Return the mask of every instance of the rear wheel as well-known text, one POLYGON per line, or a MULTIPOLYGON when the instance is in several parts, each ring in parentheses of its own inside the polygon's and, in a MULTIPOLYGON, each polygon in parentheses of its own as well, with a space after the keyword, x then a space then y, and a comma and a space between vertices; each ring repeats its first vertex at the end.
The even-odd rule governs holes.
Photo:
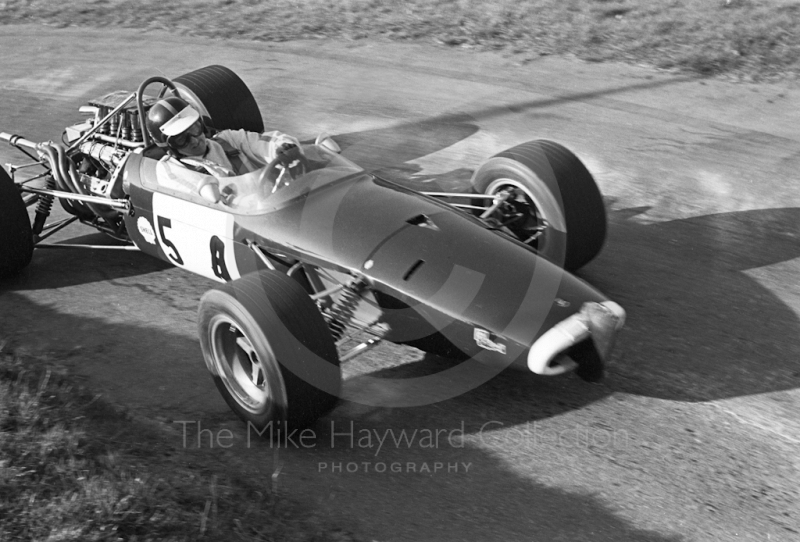
POLYGON ((182 96, 200 111, 202 115, 208 118, 216 130, 232 129, 243 129, 248 131, 263 132, 264 126, 259 107, 253 95, 245 83, 231 70, 221 65, 210 65, 177 77, 173 81, 182 96))
POLYGON ((29 264, 32 258, 34 247, 31 225, 26 208, 21 196, 21 192, 4 169, 0 167, 0 278, 7 278, 17 274, 29 264))
POLYGON ((199 311, 199 336, 205 360, 217 387, 232 410, 264 437, 308 426, 335 406, 342 385, 338 355, 328 327, 315 305, 297 282, 283 274, 271 270, 247 275, 206 293, 201 300, 199 311))
POLYGON ((522 144, 499 153, 484 163, 473 175, 471 182, 474 192, 492 195, 505 191, 511 193, 507 203, 499 209, 500 217, 495 222, 502 224, 515 236, 533 247, 543 256, 569 270, 576 270, 588 263, 600 252, 606 236, 606 214, 601 194, 592 176, 580 160, 569 150, 557 143, 545 140, 536 140, 522 144))

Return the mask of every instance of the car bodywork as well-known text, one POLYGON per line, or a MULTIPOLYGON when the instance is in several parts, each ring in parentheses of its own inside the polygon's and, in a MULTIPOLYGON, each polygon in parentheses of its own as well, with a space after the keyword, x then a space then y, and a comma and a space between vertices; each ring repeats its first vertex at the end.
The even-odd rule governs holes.
MULTIPOLYGON (((384 340, 416 346, 428 352, 504 366, 518 366, 546 376, 575 370, 584 380, 600 380, 616 334, 624 323, 625 311, 597 290, 540 254, 528 239, 521 239, 491 216, 494 211, 509 201, 510 190, 483 196, 469 189, 463 193, 421 193, 367 172, 340 155, 326 136, 300 147, 309 167, 294 179, 277 180, 279 190, 264 189, 266 168, 219 181, 232 197, 213 202, 184 187, 199 184, 206 174, 186 169, 170 170, 162 149, 150 144, 141 118, 153 100, 143 96, 148 80, 133 95, 117 92, 99 98, 82 110, 94 116, 65 129, 64 145, 34 142, 3 132, 0 138, 27 152, 46 168, 44 175, 17 180, 18 167, 12 166, 10 174, 28 206, 36 205, 32 229, 34 245, 45 246, 47 236, 78 220, 174 265, 223 283, 269 269, 290 275, 301 284, 323 315, 339 348, 339 357, 344 362, 384 340), (45 224, 53 199, 59 199, 72 216, 51 226, 45 224), (29 182, 44 178, 44 185, 29 182)), ((210 113, 191 87, 181 88, 206 115, 210 113)), ((565 237, 554 220, 538 229, 551 228, 554 238, 565 237)))
MULTIPOLYGON (((602 339, 605 350, 616 328, 603 328, 603 314, 619 319, 619 310, 597 290, 533 252, 529 247, 489 228, 479 220, 443 202, 363 171, 356 165, 324 148, 308 145, 303 152, 321 155, 329 160, 324 167, 311 172, 254 204, 241 206, 206 202, 200 196, 159 188, 157 161, 134 153, 127 162, 124 181, 134 213, 125 216, 128 235, 141 250, 177 266, 219 281, 234 280, 245 274, 273 267, 288 267, 300 261, 365 283, 377 298, 370 305, 374 310, 373 318, 389 325, 383 339, 410 344, 439 334, 444 346, 462 355, 502 364, 523 363, 539 374, 555 373, 561 366, 550 366, 553 356, 565 350, 563 340, 552 353, 552 335, 531 349, 547 331, 565 320, 573 319, 558 329, 569 336, 570 347, 587 338, 592 326, 595 344, 602 339), (606 307, 595 314, 583 308, 586 302, 606 307)), ((600 358, 583 358, 586 368, 581 374, 596 373, 600 358)), ((251 184, 252 173, 244 179, 229 179, 229 184, 251 184)), ((199 184, 204 174, 186 171, 199 184)))

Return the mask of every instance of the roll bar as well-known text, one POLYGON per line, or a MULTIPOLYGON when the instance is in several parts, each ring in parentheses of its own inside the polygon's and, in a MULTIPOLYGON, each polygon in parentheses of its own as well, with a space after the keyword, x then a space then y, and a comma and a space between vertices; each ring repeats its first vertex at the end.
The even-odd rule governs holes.
POLYGON ((175 96, 180 97, 180 93, 174 83, 170 80, 161 76, 154 76, 144 80, 138 88, 136 93, 137 107, 139 115, 139 119, 141 126, 143 139, 145 148, 149 146, 152 142, 146 124, 146 118, 144 113, 143 96, 145 88, 153 83, 160 83, 169 88, 175 96))

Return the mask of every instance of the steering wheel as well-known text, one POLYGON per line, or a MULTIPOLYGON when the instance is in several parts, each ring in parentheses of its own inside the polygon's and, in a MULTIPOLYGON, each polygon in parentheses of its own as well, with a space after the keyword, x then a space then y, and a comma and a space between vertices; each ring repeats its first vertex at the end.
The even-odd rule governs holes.
POLYGON ((299 147, 295 146, 278 153, 276 157, 269 163, 261 176, 261 182, 274 178, 276 182, 269 193, 273 193, 279 188, 281 184, 288 185, 291 179, 293 180, 309 171, 309 163, 299 147), (283 179, 288 173, 290 180, 283 179), (282 170, 276 175, 276 169, 282 170), (294 166, 290 164, 297 162, 294 166))

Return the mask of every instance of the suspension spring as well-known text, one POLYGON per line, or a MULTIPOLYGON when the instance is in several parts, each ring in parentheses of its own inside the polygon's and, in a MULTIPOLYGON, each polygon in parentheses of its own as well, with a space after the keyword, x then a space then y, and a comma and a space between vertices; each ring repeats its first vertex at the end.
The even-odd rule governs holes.
POLYGON ((338 341, 342 336, 350 319, 353 315, 360 300, 360 293, 364 286, 363 280, 357 279, 346 286, 339 297, 334 303, 329 312, 330 319, 328 323, 334 341, 338 341))
MULTIPOLYGON (((32 226, 33 235, 39 235, 43 229, 46 221, 50 214, 54 199, 53 195, 40 195, 35 212, 34 222, 32 226)), ((45 188, 53 191, 56 187, 56 182, 52 175, 47 177, 45 184, 45 188)))

